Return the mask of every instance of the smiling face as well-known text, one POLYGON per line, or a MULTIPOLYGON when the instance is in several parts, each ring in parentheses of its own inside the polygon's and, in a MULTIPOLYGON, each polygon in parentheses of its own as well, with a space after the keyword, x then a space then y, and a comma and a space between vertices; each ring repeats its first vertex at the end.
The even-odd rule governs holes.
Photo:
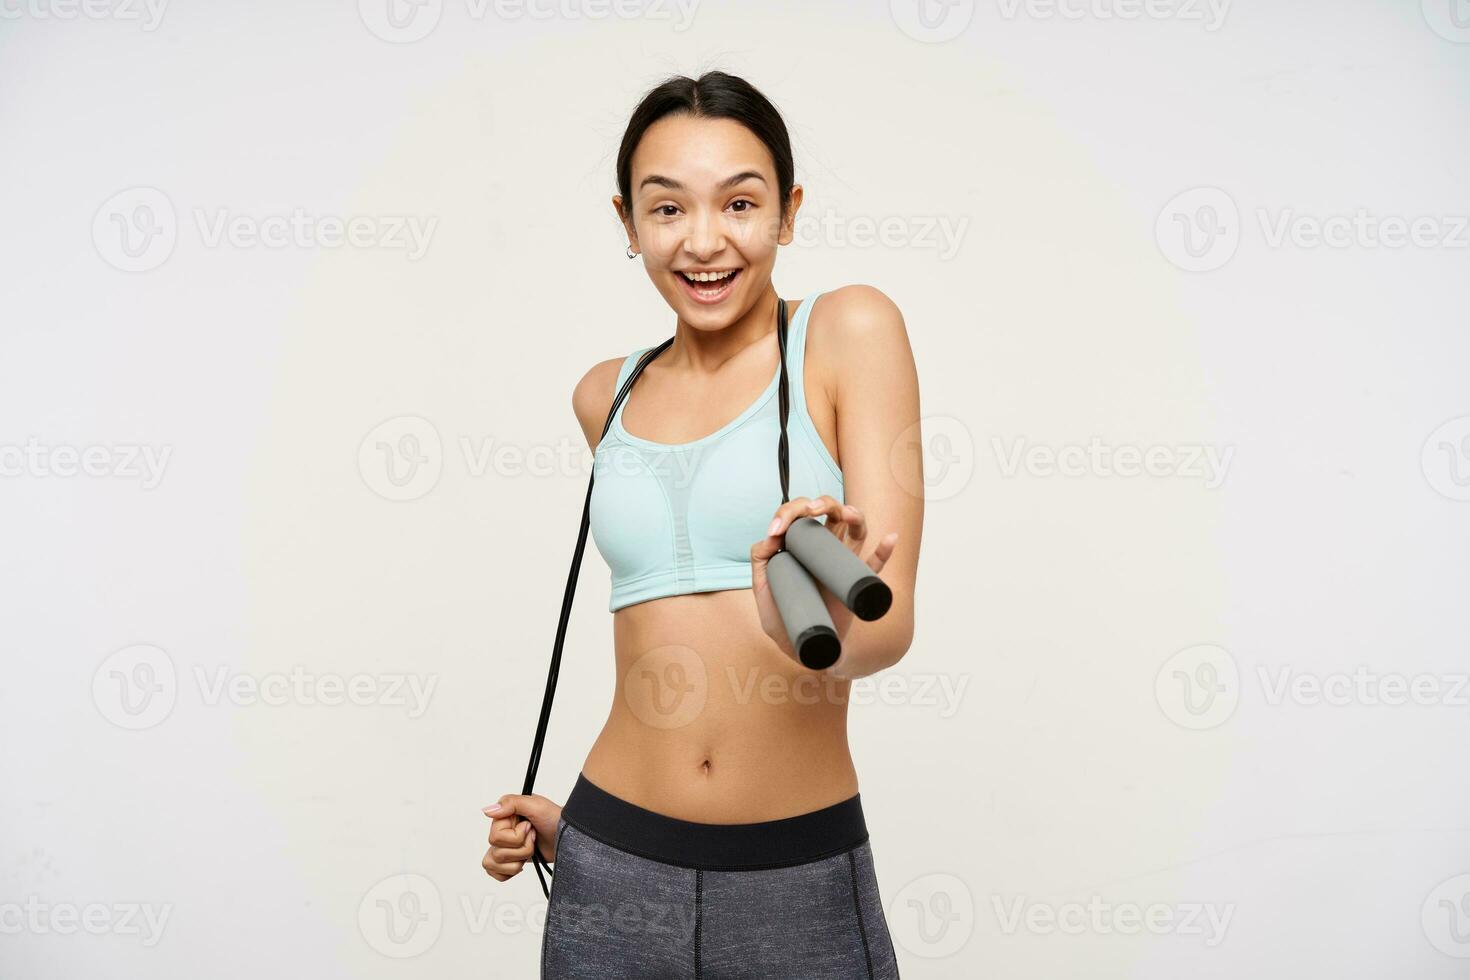
POLYGON ((700 330, 726 327, 748 311, 769 286, 778 246, 789 243, 802 192, 799 185, 793 187, 787 213, 783 221, 774 163, 765 145, 749 129, 734 120, 677 114, 662 118, 646 130, 631 159, 631 198, 624 216, 621 195, 612 199, 634 249, 640 251, 651 280, 682 321, 700 330))

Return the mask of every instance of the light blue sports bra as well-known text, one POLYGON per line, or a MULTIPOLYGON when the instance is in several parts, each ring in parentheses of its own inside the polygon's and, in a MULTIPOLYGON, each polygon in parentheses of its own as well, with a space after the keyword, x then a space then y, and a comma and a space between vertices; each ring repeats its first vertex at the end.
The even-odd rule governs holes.
MULTIPOLYGON (((763 393, 739 415, 712 434, 691 442, 669 445, 630 435, 622 426, 626 395, 595 452, 589 531, 612 573, 610 611, 663 596, 753 587, 749 549, 764 536, 782 499, 777 464, 779 432, 778 369, 763 393)), ((811 309, 820 292, 803 301, 789 325, 787 359, 789 398, 788 425, 790 498, 828 496, 844 503, 842 473, 821 440, 808 412, 804 387, 805 342, 811 309)), ((626 357, 613 390, 620 389, 648 347, 626 357)))

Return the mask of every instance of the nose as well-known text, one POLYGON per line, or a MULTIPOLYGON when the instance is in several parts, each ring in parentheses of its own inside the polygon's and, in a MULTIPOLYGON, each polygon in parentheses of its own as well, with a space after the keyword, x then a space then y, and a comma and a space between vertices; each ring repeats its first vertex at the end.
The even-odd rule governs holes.
POLYGON ((685 244, 686 250, 700 262, 708 261, 725 247, 725 238, 723 226, 719 215, 711 215, 707 209, 700 209, 693 217, 685 244))

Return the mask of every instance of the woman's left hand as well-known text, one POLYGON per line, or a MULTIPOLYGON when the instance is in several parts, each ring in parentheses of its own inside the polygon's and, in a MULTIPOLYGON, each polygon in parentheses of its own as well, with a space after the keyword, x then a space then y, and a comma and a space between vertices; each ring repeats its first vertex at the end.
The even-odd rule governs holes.
MULTIPOLYGON (((753 590, 762 628, 786 655, 799 663, 772 595, 766 573, 767 563, 780 549, 785 532, 797 518, 825 516, 825 528, 834 534, 856 555, 861 557, 868 533, 865 517, 857 506, 838 503, 834 498, 825 495, 818 498, 795 498, 777 508, 767 536, 753 545, 751 551, 753 590)), ((818 582, 818 587, 840 642, 844 641, 855 617, 843 603, 818 582)), ((866 562, 875 574, 880 573, 893 552, 898 538, 898 532, 891 532, 880 541, 866 562)))

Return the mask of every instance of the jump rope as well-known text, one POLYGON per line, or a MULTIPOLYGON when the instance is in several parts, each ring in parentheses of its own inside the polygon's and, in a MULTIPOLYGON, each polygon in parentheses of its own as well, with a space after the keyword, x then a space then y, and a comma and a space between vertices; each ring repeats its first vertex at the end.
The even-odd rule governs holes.
MULTIPOLYGON (((831 666, 840 657, 841 644, 816 584, 819 580, 861 620, 876 620, 890 609, 892 598, 891 589, 816 519, 802 516, 787 529, 780 550, 768 562, 766 575, 793 648, 804 666, 817 671, 831 666)), ((565 589, 541 709, 521 795, 532 794, 553 703, 568 624, 589 529, 593 478, 589 478, 578 537, 565 589)), ((789 502, 789 446, 787 430, 789 403, 787 367, 787 309, 785 300, 778 298, 777 336, 780 361, 778 394, 780 430, 777 453, 782 505, 789 502)), ((644 353, 616 395, 601 433, 605 437, 618 410, 645 366, 670 346, 674 336, 644 353)), ((545 896, 551 897, 547 878, 555 872, 541 854, 538 839, 531 855, 545 896)))

